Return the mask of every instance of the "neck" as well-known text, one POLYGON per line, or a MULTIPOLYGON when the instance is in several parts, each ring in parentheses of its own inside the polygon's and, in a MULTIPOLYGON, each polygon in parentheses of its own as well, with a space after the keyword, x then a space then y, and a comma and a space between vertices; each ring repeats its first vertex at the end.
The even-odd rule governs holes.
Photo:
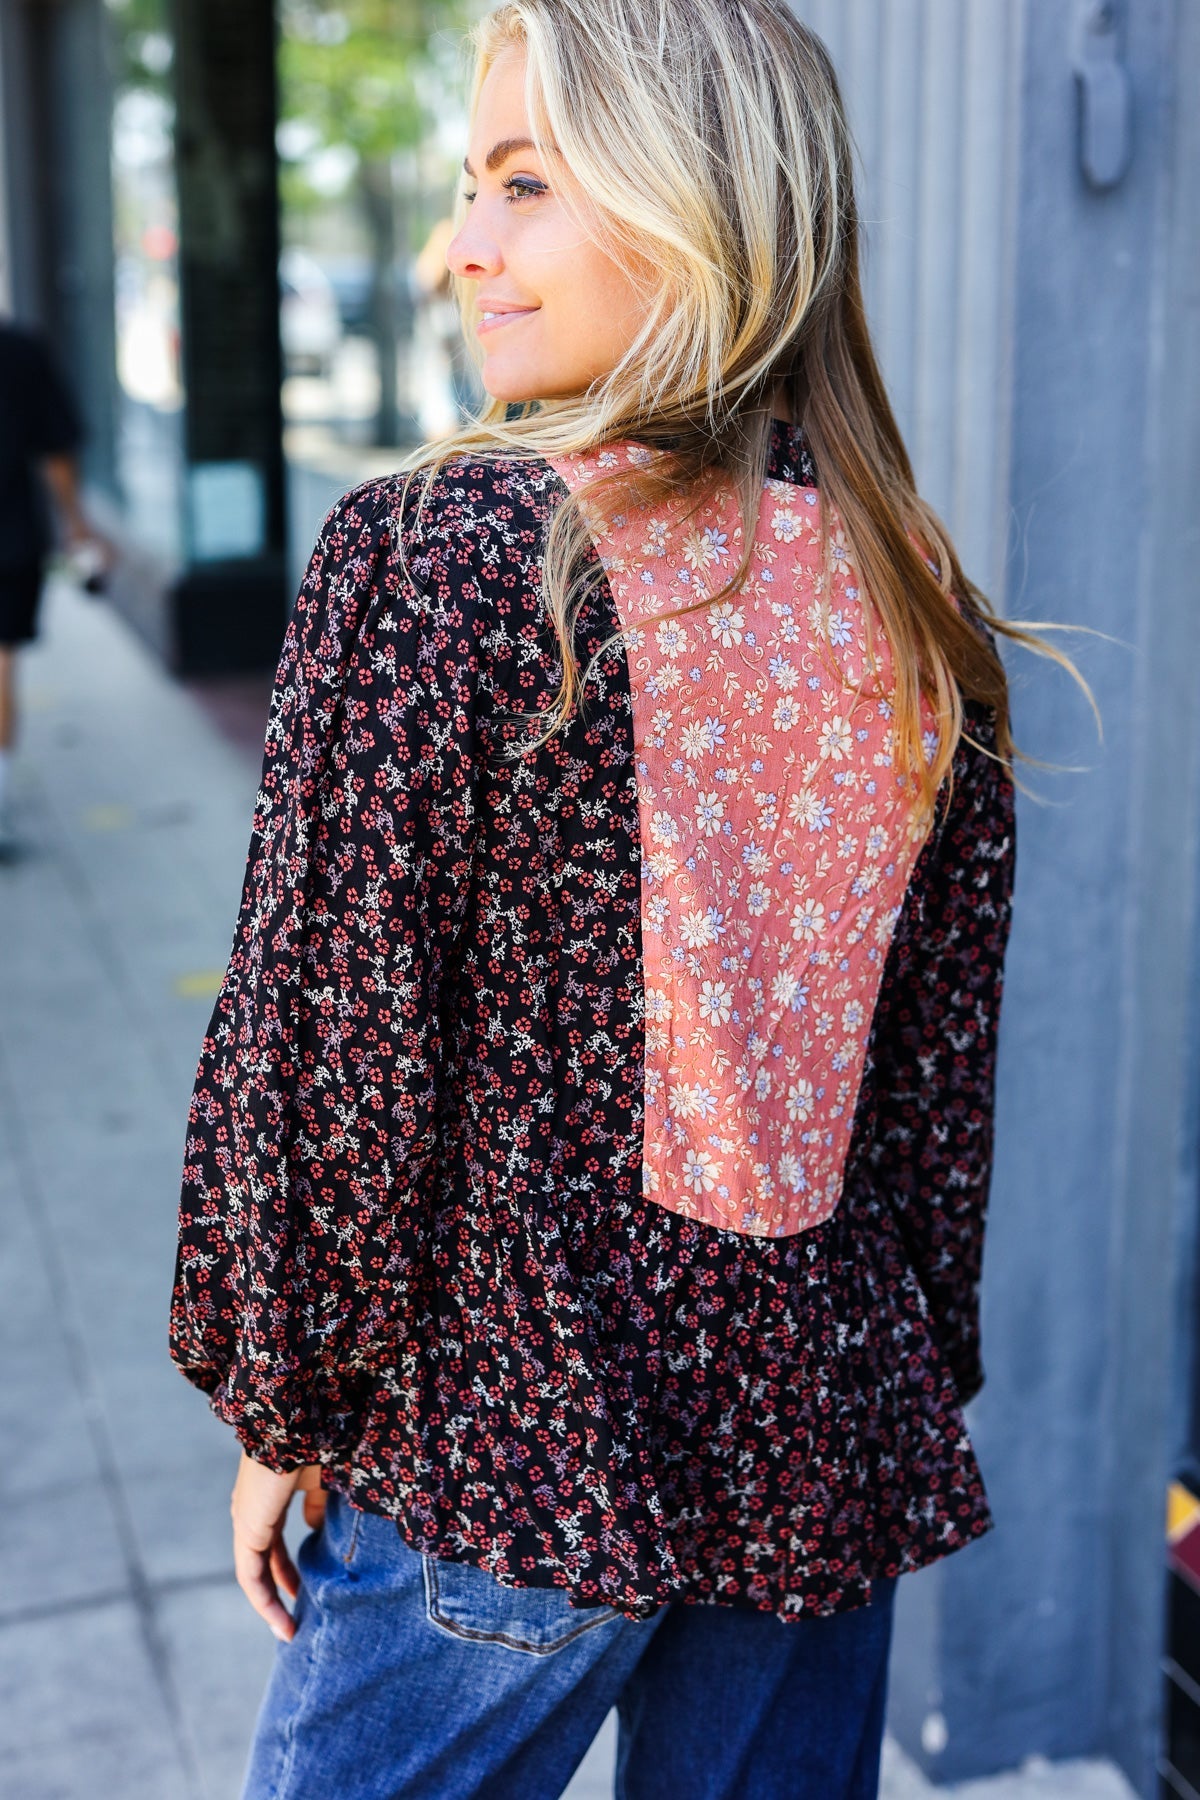
POLYGON ((788 384, 782 379, 774 385, 771 397, 771 416, 788 424, 795 423, 788 395, 788 384))

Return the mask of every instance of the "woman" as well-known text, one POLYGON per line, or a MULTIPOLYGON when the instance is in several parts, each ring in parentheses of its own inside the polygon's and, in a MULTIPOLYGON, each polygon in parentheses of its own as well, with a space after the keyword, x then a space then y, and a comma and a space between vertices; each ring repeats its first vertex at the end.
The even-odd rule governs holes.
POLYGON ((895 1581, 980 1536, 992 1521, 960 1409, 980 1386, 977 1293, 990 1159, 994 1047, 1013 865, 1011 743, 997 629, 914 485, 863 320, 849 138, 823 47, 775 0, 512 0, 484 20, 460 227, 449 248, 490 399, 481 422, 341 501, 324 525, 282 653, 236 941, 197 1077, 187 1148, 172 1353, 243 1443, 233 1508, 238 1579, 282 1643, 253 1748, 246 1795, 555 1796, 612 1705, 620 1712, 619 1791, 626 1796, 864 1796, 876 1793, 895 1581), (312 1530, 293 1568, 280 1532, 296 1487, 312 1530))

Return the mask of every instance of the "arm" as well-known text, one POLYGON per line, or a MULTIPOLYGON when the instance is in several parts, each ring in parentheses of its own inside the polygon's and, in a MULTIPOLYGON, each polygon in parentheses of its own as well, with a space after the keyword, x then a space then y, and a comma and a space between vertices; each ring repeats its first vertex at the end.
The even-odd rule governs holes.
POLYGON ((68 550, 77 553, 76 577, 89 592, 102 591, 105 575, 112 570, 118 560, 116 548, 110 540, 92 524, 83 508, 79 492, 77 465, 73 455, 57 454, 44 457, 41 467, 58 515, 62 538, 68 550))
POLYGON ((481 624, 468 544, 452 569, 420 558, 422 593, 405 577, 395 543, 394 496, 385 482, 346 497, 325 522, 285 639, 272 701, 265 756, 233 951, 202 1050, 188 1124, 171 1334, 171 1354, 257 1461, 282 1476, 345 1455, 356 1439, 362 1400, 403 1334, 409 1279, 422 1240, 421 1175, 436 1147, 439 1011, 445 966, 467 904, 474 823, 474 759, 481 624))
POLYGON ((991 716, 969 706, 965 729, 983 749, 962 740, 955 758, 951 799, 921 855, 891 949, 881 992, 873 1056, 877 1108, 870 1157, 874 1187, 888 1201, 930 1309, 934 1330, 963 1402, 972 1397, 984 1382, 979 1349, 979 1290, 986 1209, 992 1162, 996 1042, 1015 862, 1014 795, 1010 774, 984 751, 995 746, 991 716))
POLYGON ((90 528, 80 502, 76 464, 73 455, 62 453, 45 456, 42 466, 68 544, 72 545, 89 538, 90 528))
POLYGON ((110 568, 116 559, 112 545, 90 524, 82 505, 78 472, 78 453, 84 438, 83 425, 74 399, 43 339, 37 336, 26 337, 28 408, 28 453, 37 462, 52 499, 64 541, 70 550, 89 543, 103 567, 110 568))

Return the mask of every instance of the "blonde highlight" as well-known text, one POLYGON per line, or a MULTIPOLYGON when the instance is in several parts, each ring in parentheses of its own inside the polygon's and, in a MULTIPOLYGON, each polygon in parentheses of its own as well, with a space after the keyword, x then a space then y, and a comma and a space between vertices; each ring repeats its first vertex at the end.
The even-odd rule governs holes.
MULTIPOLYGON (((1069 659, 1026 626, 1002 620, 963 572, 948 531, 920 497, 871 344, 862 291, 852 149, 835 72, 822 42, 777 0, 554 0, 505 0, 476 28, 476 95, 496 59, 511 48, 525 51, 528 111, 538 149, 561 157, 600 219, 601 245, 632 268, 649 268, 644 325, 619 363, 584 395, 512 408, 489 400, 476 421, 420 452, 409 469, 422 497, 438 469, 451 457, 489 452, 549 459, 632 439, 646 450, 640 466, 592 482, 556 507, 543 552, 543 595, 559 644, 563 674, 554 704, 533 723, 537 743, 562 727, 588 679, 574 648, 579 611, 595 573, 592 520, 625 509, 681 501, 697 508, 717 483, 730 483, 749 527, 757 516, 766 469, 773 397, 782 390, 816 461, 826 542, 835 516, 893 653, 896 755, 915 773, 923 811, 931 812, 963 731, 964 701, 980 702, 996 716, 996 754, 1009 765, 1014 757, 1005 671, 990 633, 1018 642, 1076 673, 1069 659), (922 743, 922 699, 940 722, 936 752, 928 759, 922 743)), ((682 612, 733 594, 746 578, 754 533, 748 529, 743 560, 720 589, 682 612)), ((472 325, 472 283, 459 283, 465 326, 472 325)))

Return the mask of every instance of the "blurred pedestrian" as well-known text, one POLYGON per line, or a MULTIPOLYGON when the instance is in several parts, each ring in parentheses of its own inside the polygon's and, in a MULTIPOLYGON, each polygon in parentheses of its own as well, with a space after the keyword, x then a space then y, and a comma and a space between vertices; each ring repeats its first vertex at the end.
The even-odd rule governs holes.
POLYGON ((17 734, 16 656, 21 646, 36 637, 46 559, 54 541, 52 501, 66 549, 89 555, 93 582, 109 555, 108 546, 87 520, 80 502, 76 455, 84 436, 78 411, 42 336, 26 327, 0 319, 0 855, 11 854, 16 845, 11 806, 12 766, 17 734))
POLYGON ((684 1800, 863 1800, 876 1792, 896 1580, 982 1536, 993 1522, 961 1408, 981 1387, 978 1287, 992 1144, 994 1052, 1013 870, 1012 737, 995 633, 1030 641, 990 612, 915 486, 864 322, 850 142, 829 57, 781 0, 512 0, 483 21, 462 222, 448 249, 490 397, 480 420, 339 502, 322 529, 282 651, 235 947, 197 1070, 186 1152, 171 1349, 244 1446, 232 1508, 238 1580, 282 1643, 258 1724, 244 1795, 542 1800, 561 1792, 611 1705, 619 1710, 618 1793, 684 1800), (281 1530, 297 1487, 312 1531, 293 1566, 281 1530))

